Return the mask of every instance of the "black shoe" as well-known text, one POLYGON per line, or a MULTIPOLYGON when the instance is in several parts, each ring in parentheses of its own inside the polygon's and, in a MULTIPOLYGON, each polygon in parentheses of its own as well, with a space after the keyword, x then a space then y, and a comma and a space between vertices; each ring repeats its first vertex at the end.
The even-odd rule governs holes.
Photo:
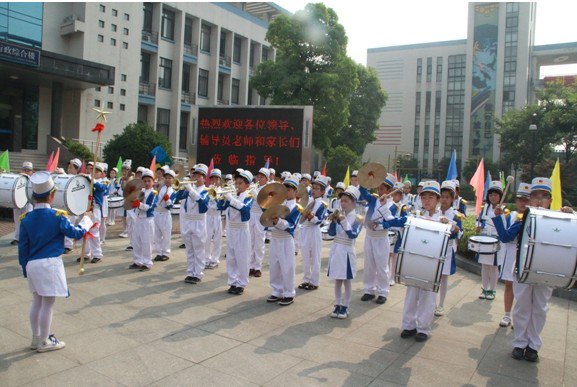
POLYGON ((249 272, 249 277, 250 277, 254 276, 255 271, 254 269, 250 269, 249 272))
POLYGON ((156 255, 156 258, 155 256, 154 261, 160 261, 162 256, 160 255, 156 255))
POLYGON ((231 294, 235 294, 236 288, 236 286, 230 286, 228 290, 227 289, 227 293, 231 294))
POLYGON ((298 287, 300 289, 307 289, 309 284, 310 283, 303 282, 305 283, 301 283, 298 287))
POLYGON ((69 254, 72 250, 73 249, 67 248, 64 249, 64 254, 69 254))
POLYGON ((244 288, 242 287, 235 287, 233 292, 230 294, 241 295, 242 295, 244 291, 244 288))
POLYGON ((167 261, 171 258, 170 257, 165 255, 162 255, 159 259, 159 261, 163 261, 161 262, 167 261))
POLYGON ((132 264, 127 268, 132 269, 139 269, 142 267, 139 265, 134 263, 132 264))
POLYGON ((129 245, 129 246, 126 247, 125 251, 132 251, 133 249, 133 247, 129 245))
POLYGON ((19 241, 18 243, 18 240, 12 240, 10 244, 13 245, 18 245, 19 241))
MULTIPOLYGON (((80 262, 81 261, 81 257, 77 258, 76 262, 80 262)), ((88 259, 90 258, 86 257, 84 258, 85 262, 88 261, 90 260, 88 259)))
POLYGON ((90 262, 94 264, 99 262, 102 260, 99 258, 95 258, 97 257, 93 258, 90 262))
POLYGON ((184 243, 180 245, 179 244, 179 248, 183 249, 186 248, 185 244, 184 243))
POLYGON ((286 306, 292 304, 294 302, 294 298, 292 297, 286 297, 282 299, 278 302, 278 305, 282 306, 286 306))
POLYGON ((524 359, 530 362, 536 362, 539 360, 538 351, 533 349, 528 346, 527 346, 525 350, 524 359))
POLYGON ((417 330, 416 329, 408 330, 406 329, 402 331, 400 336, 402 337, 400 338, 409 338, 416 335, 417 334, 417 330))
POLYGON ((308 290, 316 290, 320 287, 316 285, 314 285, 309 283, 305 289, 308 290))
POLYGON ((521 360, 524 358, 525 354, 525 348, 515 347, 512 352, 512 357, 517 360, 521 360))
POLYGON ((277 302, 281 301, 282 299, 282 297, 279 297, 272 295, 270 296, 265 300, 270 303, 277 302))
POLYGON ((151 270, 150 269, 149 267, 145 266, 141 266, 139 270, 142 272, 147 271, 151 270))
POLYGON ((265 239, 265 244, 269 244, 270 242, 270 240, 269 239, 265 239))
POLYGON ((417 342, 423 342, 427 340, 428 339, 428 335, 424 333, 420 332, 418 333, 417 333, 415 338, 417 342))
POLYGON ((387 299, 385 296, 378 296, 375 302, 378 304, 382 304, 386 303, 387 299))
POLYGON ((184 281, 185 283, 194 284, 198 283, 198 278, 190 276, 187 276, 184 281))
POLYGON ((262 274, 261 270, 254 270, 253 272, 253 276, 256 278, 260 278, 262 275, 262 274))
POLYGON ((375 295, 366 293, 361 297, 361 301, 369 301, 375 298, 375 295))

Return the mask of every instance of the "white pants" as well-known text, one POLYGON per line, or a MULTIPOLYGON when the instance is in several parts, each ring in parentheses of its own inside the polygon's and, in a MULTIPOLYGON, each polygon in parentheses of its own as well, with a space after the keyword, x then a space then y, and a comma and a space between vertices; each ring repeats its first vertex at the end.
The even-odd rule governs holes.
POLYGON ((206 219, 207 225, 206 223, 207 233, 206 250, 205 254, 207 263, 218 264, 220 261, 221 250, 222 234, 222 224, 220 212, 216 212, 216 214, 211 214, 209 209, 206 219))
POLYGON ((250 238, 252 249, 250 256, 250 269, 258 270, 262 270, 262 264, 264 256, 265 248, 265 229, 260 222, 260 213, 251 212, 251 216, 249 222, 250 234, 250 238))
POLYGON ((204 275, 203 271, 206 263, 205 254, 207 237, 206 232, 206 228, 202 227, 197 230, 201 232, 185 232, 182 236, 185 246, 185 252, 187 259, 187 276, 196 277, 201 279, 204 275))
POLYGON ((295 253, 294 240, 289 234, 285 232, 290 237, 286 238, 278 238, 271 235, 269 252, 270 254, 269 262, 270 278, 270 284, 272 288, 272 295, 279 297, 294 297, 296 293, 294 284, 295 274, 295 253))
MULTIPOLYGON (((86 252, 85 256, 92 258, 97 258, 102 259, 103 255, 100 240, 100 231, 99 227, 92 227, 89 231, 93 236, 92 238, 90 237, 87 238, 86 248, 86 252)), ((95 205, 93 209, 94 222, 102 223, 102 214, 100 206, 95 205)))
POLYGON ((153 264, 152 259, 152 248, 154 237, 154 221, 152 217, 145 218, 138 218, 133 220, 130 227, 131 231, 131 241, 133 248, 133 262, 138 265, 150 268, 153 264))
POLYGON ((318 286, 320 285, 321 250, 322 238, 320 228, 319 226, 303 226, 300 233, 301 243, 301 252, 303 267, 303 282, 318 286))
POLYGON ((170 246, 171 241, 172 225, 172 217, 170 211, 163 212, 157 211, 154 216, 155 234, 155 239, 154 237, 156 251, 157 255, 164 256, 169 256, 171 251, 170 246))
POLYGON ((106 223, 108 219, 102 218, 101 219, 99 230, 100 238, 103 243, 106 239, 107 227, 106 223))
POLYGON ((114 209, 109 209, 109 215, 108 219, 109 223, 115 223, 117 210, 116 208, 112 208, 114 209))
POLYGON ((228 284, 230 286, 245 287, 248 285, 249 263, 249 257, 251 253, 250 234, 249 228, 240 228, 230 227, 230 220, 227 235, 227 251, 226 260, 227 264, 228 284))
POLYGON ((402 329, 411 330, 416 329, 420 333, 430 334, 431 330, 431 325, 434 318, 434 312, 436 305, 436 293, 411 286, 407 286, 406 295, 404 303, 402 329))
POLYGON ((19 241, 20 225, 20 216, 25 213, 32 211, 33 209, 32 205, 29 203, 20 209, 13 209, 13 217, 15 225, 14 241, 15 240, 19 241))
POLYGON ((390 277, 389 262, 390 245, 388 236, 386 234, 382 237, 366 236, 364 244, 364 269, 363 273, 364 293, 387 297, 389 293, 389 281, 390 277))
POLYGON ((543 343, 540 336, 546 321, 546 316, 548 309, 548 302, 552 295, 553 288, 547 286, 542 284, 526 284, 515 282, 513 284, 513 291, 516 301, 513 310, 514 334, 513 347, 524 348, 528 346, 535 350, 539 351, 543 343))

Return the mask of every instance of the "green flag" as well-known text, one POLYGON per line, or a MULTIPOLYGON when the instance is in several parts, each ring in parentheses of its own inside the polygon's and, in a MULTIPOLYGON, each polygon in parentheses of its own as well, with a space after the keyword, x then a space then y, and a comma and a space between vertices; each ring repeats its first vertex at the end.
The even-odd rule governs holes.
POLYGON ((4 172, 8 172, 10 171, 9 154, 8 150, 5 150, 0 157, 0 170, 4 172))
POLYGON ((404 178, 403 182, 409 182, 410 180, 408 176, 408 174, 406 174, 404 178))
POLYGON ((117 170, 117 179, 119 179, 122 175, 122 169, 123 161, 121 157, 120 155, 116 166, 117 170))

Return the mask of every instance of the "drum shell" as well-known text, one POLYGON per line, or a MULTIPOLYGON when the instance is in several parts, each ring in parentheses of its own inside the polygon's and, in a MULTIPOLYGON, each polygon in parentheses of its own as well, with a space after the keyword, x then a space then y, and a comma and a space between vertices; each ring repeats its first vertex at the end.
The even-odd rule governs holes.
POLYGON ((388 233, 389 243, 391 247, 394 246, 397 240, 397 233, 393 231, 388 231, 388 233))
POLYGON ((517 256, 516 270, 518 282, 530 284, 541 284, 553 287, 566 288, 572 287, 575 282, 577 263, 577 215, 530 207, 526 211, 521 229, 520 240, 517 256))
POLYGON ((409 217, 405 226, 402 238, 402 242, 397 261, 395 276, 395 280, 408 286, 413 286, 429 291, 438 292, 443 267, 446 254, 447 254, 451 225, 433 221, 413 217, 409 217))
POLYGON ((492 255, 496 253, 500 250, 500 244, 498 239, 493 237, 487 236, 471 236, 468 241, 468 249, 477 253, 481 255, 492 255))
POLYGON ((0 175, 0 206, 3 207, 20 209, 24 207, 29 201, 27 193, 27 186, 29 179, 27 175, 21 174, 13 174, 5 173, 0 175))
POLYGON ((174 204, 170 210, 170 213, 173 215, 179 215, 181 206, 180 204, 174 204))
POLYGON ((88 199, 90 192, 90 182, 86 177, 79 175, 58 175, 54 180, 56 191, 52 207, 63 209, 73 215, 80 215, 86 212, 89 206, 88 199))
POLYGON ((124 198, 120 196, 114 196, 112 197, 108 197, 108 208, 111 209, 123 208, 124 206, 124 198))

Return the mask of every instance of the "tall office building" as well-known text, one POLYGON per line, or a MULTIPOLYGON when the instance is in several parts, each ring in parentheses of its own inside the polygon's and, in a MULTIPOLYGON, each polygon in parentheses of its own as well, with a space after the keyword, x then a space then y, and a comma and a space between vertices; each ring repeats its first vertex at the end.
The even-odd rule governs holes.
POLYGON ((265 40, 269 22, 286 11, 272 3, 193 3, 145 3, 139 2, 93 3, 8 3, 0 3, 0 105, 0 150, 8 149, 13 152, 13 161, 25 158, 41 161, 46 155, 51 137, 77 139, 90 147, 96 137, 89 130, 94 126, 96 114, 92 108, 100 108, 111 112, 103 136, 104 143, 123 130, 126 125, 139 121, 146 122, 168 137, 173 147, 172 155, 184 157, 195 140, 194 121, 191 112, 192 105, 257 105, 266 103, 249 85, 249 79, 259 62, 275 58, 275 52, 265 40))
POLYGON ((459 161, 463 163, 469 158, 484 158, 497 161, 500 157, 499 139, 495 132, 495 117, 501 117, 507 110, 521 108, 532 101, 535 88, 543 85, 539 80, 539 67, 547 65, 564 63, 577 63, 577 43, 534 46, 536 3, 469 3, 467 39, 439 42, 368 49, 368 65, 377 71, 382 87, 389 93, 389 100, 381 115, 375 141, 366 147, 363 157, 364 161, 387 161, 401 155, 417 159, 419 168, 430 173, 441 159, 450 157, 452 150, 456 149, 459 161))

